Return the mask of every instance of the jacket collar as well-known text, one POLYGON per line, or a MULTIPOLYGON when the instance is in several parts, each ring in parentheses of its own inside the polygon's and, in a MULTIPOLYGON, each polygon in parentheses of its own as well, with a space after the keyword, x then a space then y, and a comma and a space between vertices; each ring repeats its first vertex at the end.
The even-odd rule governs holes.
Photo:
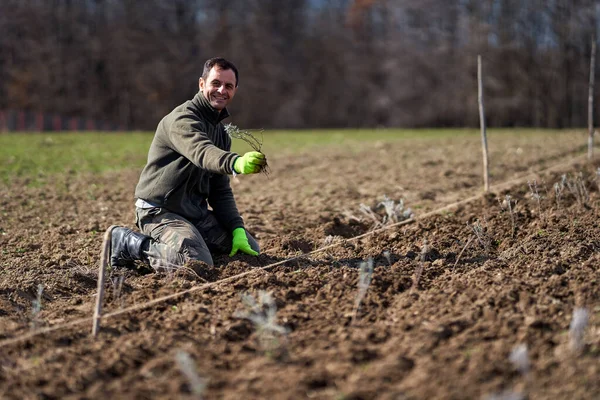
POLYGON ((200 90, 198 92, 191 101, 196 107, 201 114, 213 124, 216 125, 224 119, 230 116, 229 111, 225 108, 220 112, 212 107, 209 102, 200 90))

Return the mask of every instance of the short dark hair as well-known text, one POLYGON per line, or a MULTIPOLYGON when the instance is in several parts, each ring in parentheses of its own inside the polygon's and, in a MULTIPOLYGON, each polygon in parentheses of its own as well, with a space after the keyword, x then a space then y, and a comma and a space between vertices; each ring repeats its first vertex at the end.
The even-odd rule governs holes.
POLYGON ((236 80, 236 87, 238 86, 239 82, 238 70, 235 65, 231 62, 223 58, 219 57, 214 57, 209 59, 205 62, 203 71, 202 78, 206 81, 210 72, 213 67, 217 67, 218 69, 227 70, 233 70, 236 80))

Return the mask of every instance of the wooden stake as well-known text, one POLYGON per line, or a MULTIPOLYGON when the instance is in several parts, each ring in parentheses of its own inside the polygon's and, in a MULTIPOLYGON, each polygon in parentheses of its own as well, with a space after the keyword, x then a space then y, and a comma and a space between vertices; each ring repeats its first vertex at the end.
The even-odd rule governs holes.
POLYGON ((487 194, 490 190, 489 177, 489 162, 487 140, 485 119, 484 112, 483 94, 482 73, 482 66, 481 57, 479 54, 477 59, 478 65, 478 97, 479 107, 480 123, 482 139, 483 165, 484 186, 484 190, 487 194))
POLYGON ((96 303, 94 311, 92 332, 92 336, 96 338, 100 327, 100 323, 104 293, 105 274, 106 268, 110 261, 112 230, 118 226, 112 224, 106 231, 103 240, 98 277, 96 303))
POLYGON ((588 160, 591 160, 593 156, 594 132, 593 110, 594 104, 594 86, 595 68, 596 46, 596 39, 594 35, 592 35, 591 53, 590 66, 589 87, 588 106, 588 127, 589 131, 588 142, 588 160))

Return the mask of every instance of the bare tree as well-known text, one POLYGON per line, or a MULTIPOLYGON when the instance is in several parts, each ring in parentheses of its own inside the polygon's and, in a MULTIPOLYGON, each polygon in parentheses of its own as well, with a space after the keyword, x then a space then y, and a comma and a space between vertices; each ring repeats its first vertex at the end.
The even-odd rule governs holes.
POLYGON ((587 60, 590 55, 589 37, 596 32, 600 7, 595 0, 519 0, 355 0, 292 0, 284 2, 273 0, 94 0, 2 0, 0 10, 0 109, 33 111, 114 121, 127 128, 152 129, 163 115, 195 93, 204 60, 217 54, 229 58, 240 66, 241 86, 231 110, 235 124, 250 128, 478 126, 477 95, 468 88, 477 76, 473 61, 476 54, 486 54, 486 106, 488 126, 528 126, 551 127, 583 126, 587 121, 585 96, 589 75, 587 60))

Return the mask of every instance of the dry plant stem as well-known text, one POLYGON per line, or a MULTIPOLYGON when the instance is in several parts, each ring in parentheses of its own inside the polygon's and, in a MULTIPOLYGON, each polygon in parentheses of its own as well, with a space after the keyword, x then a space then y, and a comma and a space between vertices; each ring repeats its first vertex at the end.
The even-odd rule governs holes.
POLYGON ((43 283, 38 285, 36 300, 35 298, 32 305, 32 311, 31 330, 35 330, 39 322, 39 313, 41 312, 42 308, 42 296, 44 287, 43 283))
POLYGON ((528 185, 530 189, 532 197, 536 200, 537 204, 538 211, 538 215, 541 219, 542 218, 541 207, 541 197, 538 190, 537 185, 537 181, 533 179, 533 182, 528 181, 528 185))
POLYGON ((192 390, 195 396, 198 400, 202 399, 207 385, 207 380, 202 378, 198 373, 196 366, 190 355, 184 351, 180 350, 176 352, 175 358, 176 362, 180 370, 187 379, 192 390))
POLYGON ((589 313, 587 309, 578 307, 574 309, 572 318, 569 329, 569 346, 571 351, 575 353, 579 352, 583 349, 584 345, 584 339, 585 333, 589 320, 589 313))
POLYGON ((117 279, 111 279, 112 283, 113 293, 113 301, 119 303, 119 307, 121 308, 123 307, 123 303, 121 295, 122 295, 122 289, 124 281, 124 277, 125 276, 121 275, 115 278, 117 279))
POLYGON ((562 194, 562 189, 559 183, 555 183, 554 186, 555 195, 557 207, 557 210, 560 210, 560 201, 562 194))
POLYGON ((106 271, 110 258, 112 230, 118 226, 112 225, 107 230, 104 235, 99 269, 97 291, 96 303, 94 311, 92 332, 92 336, 96 338, 100 327, 100 323, 104 293, 104 287, 106 271))
POLYGON ((477 59, 478 75, 478 100, 479 106, 480 124, 482 139, 483 165, 484 189, 486 193, 490 191, 489 176, 489 161, 487 141, 486 127, 485 118, 483 97, 482 68, 482 62, 481 57, 479 54, 477 59))
POLYGON ((367 262, 361 262, 360 266, 358 286, 358 291, 356 299, 352 317, 351 324, 354 325, 357 319, 357 315, 362 301, 367 291, 370 284, 373 271, 373 259, 369 258, 367 262))
POLYGON ((271 292, 259 291, 257 298, 249 294, 242 294, 242 301, 246 309, 241 311, 235 311, 234 317, 247 319, 252 322, 255 328, 258 340, 261 347, 266 353, 282 348, 286 344, 285 336, 288 332, 287 328, 278 324, 276 316, 277 310, 275 302, 272 297, 271 292))
POLYGON ((478 241, 484 250, 487 255, 489 252, 489 248, 491 244, 491 240, 489 236, 484 232, 484 228, 477 222, 470 226, 478 241))
POLYGON ((458 256, 452 269, 452 271, 453 273, 463 253, 468 247, 475 237, 476 236, 471 236, 464 247, 463 248, 460 252, 458 256))
POLYGON ((590 68, 589 83, 588 106, 588 128, 589 132, 588 141, 588 160, 592 160, 593 156, 594 130, 593 116, 594 102, 594 87, 596 48, 596 39, 595 35, 592 35, 591 40, 591 49, 590 68))
POLYGON ((418 289, 419 282, 423 271, 424 269, 424 264, 426 260, 427 253, 429 252, 429 247, 427 243, 427 240, 425 238, 423 245, 420 256, 420 259, 419 264, 416 269, 413 278, 413 284, 411 290, 412 291, 414 291, 418 289))
POLYGON ((208 280, 207 280, 199 275, 195 270, 190 267, 183 265, 185 266, 181 266, 177 267, 170 271, 171 275, 172 274, 170 278, 173 279, 175 278, 177 273, 182 271, 183 275, 188 274, 192 276, 196 279, 204 283, 208 283, 208 280))
POLYGON ((506 195, 506 201, 510 216, 511 220, 512 233, 511 236, 514 237, 516 228, 515 227, 515 221, 512 206, 512 201, 510 195, 506 195))
MULTIPOLYGON (((239 139, 249 144, 252 149, 263 154, 261 149, 263 144, 264 139, 262 131, 260 131, 261 137, 260 139, 256 137, 253 133, 247 130, 243 130, 232 124, 226 124, 225 129, 228 134, 231 138, 239 139)), ((270 169, 266 160, 266 155, 265 158, 265 165, 261 166, 260 172, 269 177, 270 169)))
POLYGON ((571 194, 575 197, 577 202, 580 206, 585 207, 589 201, 589 194, 584 181, 582 173, 581 173, 572 180, 566 179, 566 185, 571 194))

